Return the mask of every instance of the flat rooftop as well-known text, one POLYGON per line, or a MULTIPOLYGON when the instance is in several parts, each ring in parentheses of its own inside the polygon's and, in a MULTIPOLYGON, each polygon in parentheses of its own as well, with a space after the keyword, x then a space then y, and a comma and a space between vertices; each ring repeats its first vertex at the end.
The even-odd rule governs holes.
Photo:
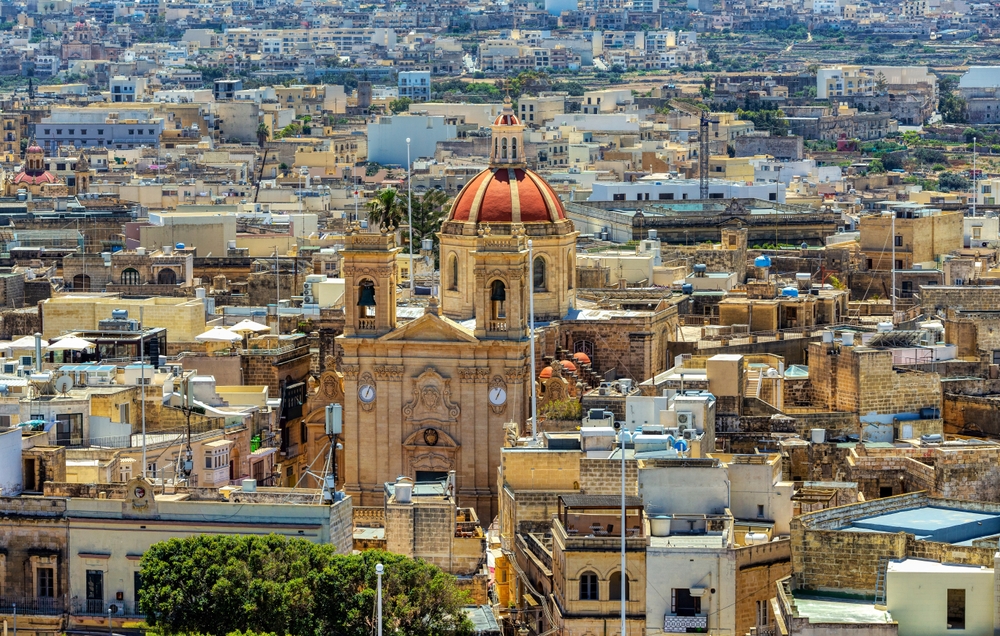
POLYGON ((794 602, 798 616, 808 618, 810 624, 836 623, 845 624, 886 624, 894 622, 888 611, 876 609, 872 603, 825 597, 809 596, 803 596, 796 592, 794 598, 794 602))
POLYGON ((1000 514, 955 509, 933 506, 925 506, 869 517, 857 520, 843 530, 850 531, 889 533, 907 532, 922 540, 956 544, 971 543, 973 540, 1000 532, 1000 514))

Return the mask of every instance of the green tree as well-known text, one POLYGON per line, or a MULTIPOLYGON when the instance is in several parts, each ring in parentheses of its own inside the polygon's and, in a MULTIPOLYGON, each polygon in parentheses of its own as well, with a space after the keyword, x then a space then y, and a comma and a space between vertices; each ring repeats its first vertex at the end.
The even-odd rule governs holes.
POLYGON ((881 160, 876 158, 876 159, 871 160, 868 166, 867 174, 881 174, 886 172, 886 168, 884 166, 881 160))
POLYGON ((407 212, 406 208, 407 204, 405 197, 401 197, 394 188, 385 188, 378 191, 372 201, 369 202, 369 221, 376 227, 399 227, 407 212))
POLYGON ((969 179, 957 173, 949 172, 943 172, 938 177, 938 189, 942 191, 965 191, 969 189, 970 185, 969 179))
POLYGON ((314 636, 318 634, 369 636, 374 628, 376 588, 375 564, 383 563, 383 621, 388 633, 418 636, 469 636, 473 627, 461 611, 467 596, 456 587, 454 578, 426 562, 380 551, 369 551, 356 555, 336 555, 332 546, 276 536, 213 536, 203 535, 157 543, 142 556, 140 606, 153 630, 161 634, 204 634, 208 636, 314 636))
POLYGON ((945 76, 940 79, 939 84, 939 102, 938 109, 945 123, 962 123, 966 122, 966 100, 954 92, 958 85, 958 80, 957 76, 945 76))
POLYGON ((739 119, 748 120, 753 122, 756 130, 766 131, 775 136, 784 136, 788 134, 788 122, 785 118, 785 114, 780 109, 768 110, 747 110, 737 109, 737 115, 739 119))
POLYGON ((409 110, 409 106, 413 103, 413 99, 406 97, 402 97, 390 101, 389 106, 390 109, 394 114, 407 111, 409 110))
POLYGON ((425 238, 433 239, 435 258, 437 254, 438 240, 437 235, 448 213, 447 205, 449 198, 443 190, 431 189, 418 199, 414 198, 412 205, 412 217, 414 242, 419 246, 421 241, 425 238))
POLYGON ((260 148, 263 148, 266 142, 270 136, 270 131, 267 125, 263 122, 258 125, 256 132, 258 144, 260 148))

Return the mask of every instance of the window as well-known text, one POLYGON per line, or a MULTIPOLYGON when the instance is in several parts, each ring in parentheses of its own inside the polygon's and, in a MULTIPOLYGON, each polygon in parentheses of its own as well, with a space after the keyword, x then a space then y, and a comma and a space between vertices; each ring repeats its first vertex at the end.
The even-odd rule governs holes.
POLYGON ((141 571, 135 571, 133 579, 134 591, 134 605, 133 609, 138 614, 140 601, 139 600, 140 593, 142 586, 141 571))
POLYGON ((673 200, 675 194, 671 193, 665 193, 661 192, 657 197, 661 200, 673 200))
POLYGON ((598 581, 598 577, 596 573, 590 572, 586 572, 580 576, 580 600, 599 600, 598 581))
POLYGON ((511 158, 515 160, 517 159, 517 140, 518 139, 514 138, 511 141, 511 158))
POLYGON ((538 255, 533 262, 533 284, 535 291, 546 291, 546 262, 544 258, 538 255))
MULTIPOLYGON (((609 579, 609 599, 613 601, 617 600, 618 601, 622 600, 621 597, 622 578, 620 572, 614 572, 609 579)), ((625 585, 625 600, 630 600, 630 583, 626 578, 625 585)))
POLYGON ((59 414, 55 415, 56 423, 57 445, 63 446, 78 445, 82 443, 83 427, 83 417, 82 413, 74 413, 72 414, 59 414))
POLYGON ((695 616, 701 614, 701 597, 691 596, 690 589, 678 588, 672 588, 671 611, 676 616, 695 616))
POLYGON ((37 597, 42 598, 54 598, 55 585, 54 584, 54 568, 37 568, 37 597))
POLYGON ((449 258, 449 290, 458 290, 458 260, 456 254, 451 254, 449 258))
POLYGON ((508 143, 506 138, 501 139, 501 159, 507 160, 508 155, 508 143))
POLYGON ((981 239, 982 229, 982 227, 973 227, 972 230, 972 238, 977 239, 981 239))
POLYGON ((499 280, 494 280, 491 285, 491 293, 490 298, 492 306, 492 318, 495 320, 501 320, 506 318, 505 302, 506 298, 505 286, 503 282, 499 280))
POLYGON ((765 514, 765 506, 761 504, 757 504, 757 517, 760 518, 764 518, 765 514))
POLYGON ((879 486, 879 497, 882 498, 889 497, 893 496, 893 486, 879 486))
POLYGON ((947 629, 965 629, 966 589, 947 589, 947 629))
POLYGON ((212 469, 213 467, 213 458, 210 452, 205 456, 205 468, 208 469, 212 469))
POLYGON ((625 194, 623 193, 617 193, 613 194, 613 200, 618 201, 624 201, 625 199, 625 194))
POLYGON ((130 405, 127 403, 123 403, 118 405, 119 411, 119 422, 124 423, 130 422, 129 414, 130 416, 129 407, 130 405))
POLYGON ((567 265, 566 276, 568 289, 573 289, 574 285, 575 271, 574 264, 575 266, 575 254, 572 249, 567 252, 567 265))
POLYGON ((896 247, 902 247, 903 245, 903 237, 900 235, 896 235, 894 238, 894 242, 896 247))
POLYGON ((895 262, 895 269, 898 270, 902 270, 903 268, 903 261, 898 259, 895 262))
POLYGON ((765 600, 758 600, 756 603, 757 607, 756 618, 756 625, 762 627, 768 625, 769 621, 769 601, 765 600))
POLYGON ((140 276, 138 271, 133 268, 128 268, 122 271, 120 278, 122 285, 140 285, 140 276))
POLYGON ((155 480, 156 477, 157 469, 156 462, 147 464, 147 475, 155 480))

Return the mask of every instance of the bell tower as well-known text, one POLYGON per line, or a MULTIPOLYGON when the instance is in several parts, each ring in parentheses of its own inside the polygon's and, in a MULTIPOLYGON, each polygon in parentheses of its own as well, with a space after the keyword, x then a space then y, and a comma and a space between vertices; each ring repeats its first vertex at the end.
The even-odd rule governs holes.
POLYGON ((89 162, 84 151, 82 149, 74 168, 75 186, 75 194, 80 194, 88 192, 91 178, 89 162))
POLYGON ((44 150, 33 142, 30 147, 26 150, 25 159, 25 172, 30 175, 40 174, 45 171, 44 158, 44 150))
POLYGON ((349 228, 345 238, 345 248, 342 252, 342 275, 345 281, 345 318, 344 335, 348 337, 380 337, 396 328, 396 288, 398 281, 396 260, 401 248, 396 246, 394 234, 390 232, 374 233, 362 233, 359 225, 355 222, 354 226, 349 228))
POLYGON ((524 156, 524 133, 525 127, 516 116, 509 95, 504 100, 504 106, 500 114, 495 120, 491 128, 492 145, 490 162, 491 168, 523 168, 527 166, 524 156))

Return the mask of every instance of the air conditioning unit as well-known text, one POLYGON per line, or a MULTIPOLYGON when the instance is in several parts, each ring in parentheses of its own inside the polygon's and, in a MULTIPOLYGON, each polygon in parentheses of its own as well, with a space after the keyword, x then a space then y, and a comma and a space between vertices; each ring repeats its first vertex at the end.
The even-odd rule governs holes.
POLYGON ((678 429, 682 431, 687 428, 693 427, 695 422, 693 413, 685 411, 683 412, 677 412, 676 420, 678 425, 678 429))
POLYGON ((303 303, 306 304, 316 304, 316 302, 314 296, 310 293, 308 293, 303 295, 303 303))
POLYGON ((686 440, 694 440, 697 436, 697 431, 692 428, 683 430, 683 438, 686 440))
POLYGON ((3 374, 15 374, 17 371, 17 364, 11 363, 5 363, 3 366, 3 374))
POLYGON ((106 610, 113 615, 124 615, 124 606, 122 601, 118 601, 108 603, 106 610))

